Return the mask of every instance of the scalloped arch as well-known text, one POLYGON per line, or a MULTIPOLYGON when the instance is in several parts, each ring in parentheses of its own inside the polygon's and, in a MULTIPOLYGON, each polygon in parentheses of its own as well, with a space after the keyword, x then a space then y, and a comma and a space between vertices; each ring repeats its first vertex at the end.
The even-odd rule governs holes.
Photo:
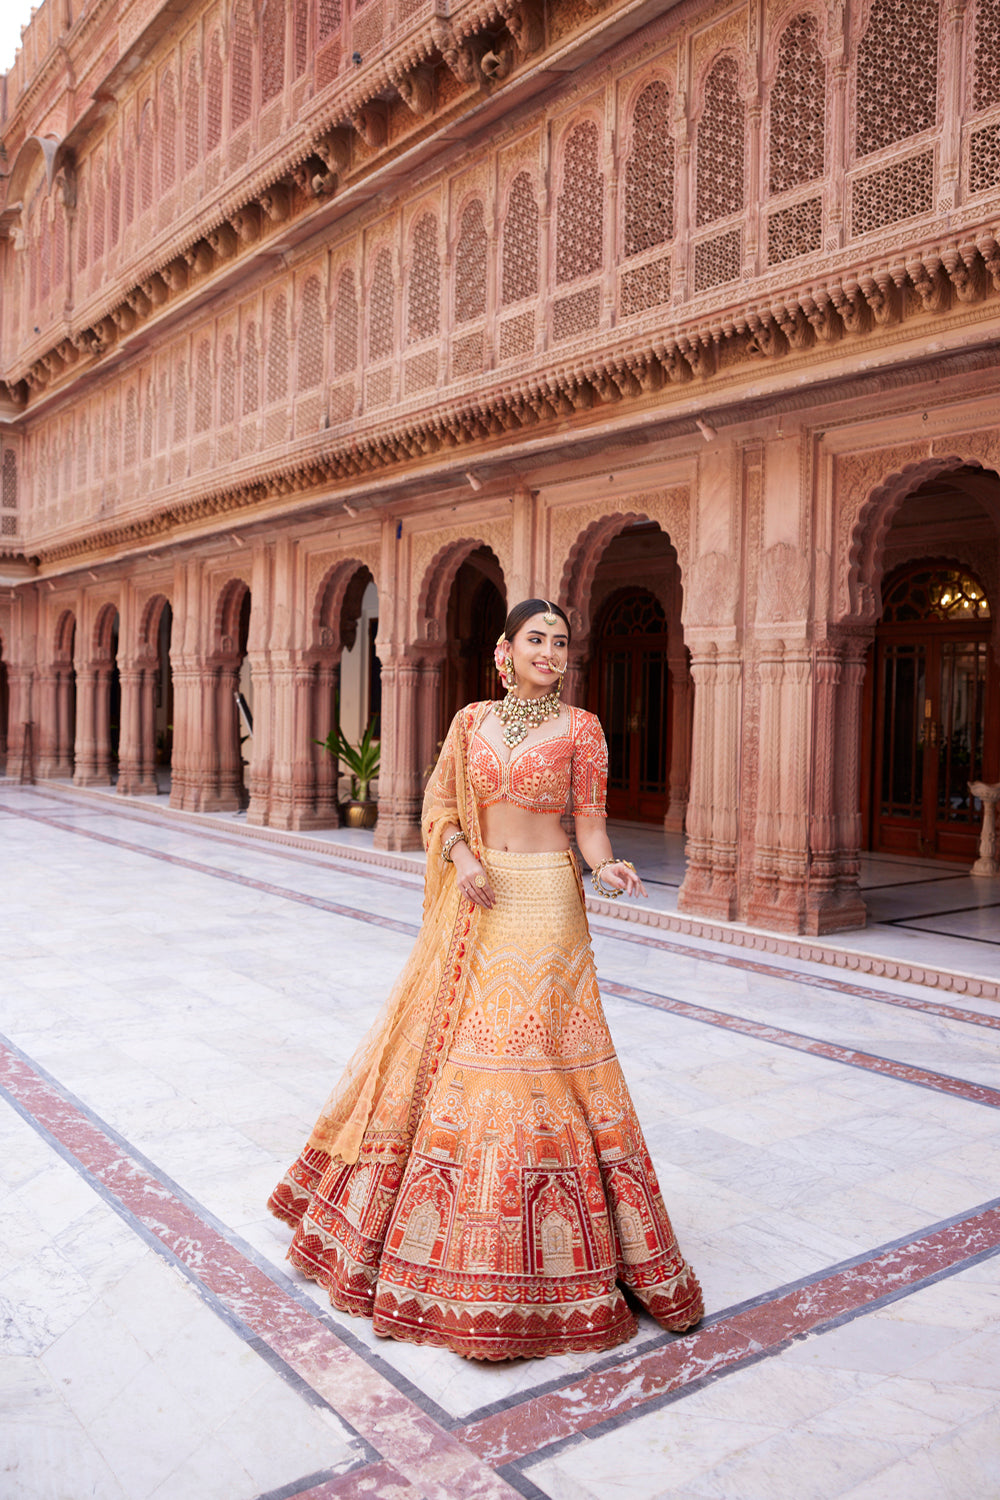
POLYGON ((859 504, 855 518, 850 525, 846 562, 848 617, 872 627, 881 613, 881 580, 887 536, 893 520, 904 501, 923 483, 956 468, 974 468, 1000 479, 995 470, 976 456, 951 452, 928 457, 905 464, 885 477, 859 504))
POLYGON ((495 559, 504 582, 504 591, 506 595, 506 583, 500 558, 492 545, 481 537, 467 537, 447 543, 432 558, 426 569, 418 591, 416 621, 418 639, 434 640, 445 614, 452 585, 460 567, 476 550, 485 549, 495 559))
POLYGON ((631 526, 653 521, 677 553, 676 543, 657 518, 644 511, 624 511, 602 517, 590 523, 579 535, 570 550, 563 568, 558 596, 569 610, 575 640, 588 638, 593 623, 590 606, 595 573, 605 550, 615 538, 631 526))
POLYGON ((328 568, 320 580, 314 595, 311 628, 311 644, 317 648, 341 650, 343 646, 343 611, 349 590, 361 574, 367 580, 377 584, 369 565, 360 559, 353 557, 337 561, 328 568), (332 639, 324 640, 323 631, 330 631, 332 639))

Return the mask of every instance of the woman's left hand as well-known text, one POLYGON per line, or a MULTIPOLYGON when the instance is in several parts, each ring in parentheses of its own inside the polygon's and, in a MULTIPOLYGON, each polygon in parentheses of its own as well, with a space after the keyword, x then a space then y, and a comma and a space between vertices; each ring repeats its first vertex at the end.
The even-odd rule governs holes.
POLYGON ((626 863, 620 861, 606 864, 600 872, 600 879, 603 884, 621 891, 627 895, 634 897, 639 896, 648 897, 648 893, 636 872, 626 863))

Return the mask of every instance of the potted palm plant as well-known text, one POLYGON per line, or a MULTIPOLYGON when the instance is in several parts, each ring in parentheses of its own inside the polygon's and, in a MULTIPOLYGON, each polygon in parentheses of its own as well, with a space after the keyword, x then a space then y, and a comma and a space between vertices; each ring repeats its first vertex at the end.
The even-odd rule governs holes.
POLYGON ((345 810, 345 821, 348 827, 373 828, 377 820, 378 803, 369 796, 370 782, 378 776, 380 764, 380 741, 373 739, 374 723, 373 719, 368 725, 359 744, 353 745, 347 741, 339 725, 332 729, 326 739, 314 741, 346 767, 352 778, 352 798, 345 810))

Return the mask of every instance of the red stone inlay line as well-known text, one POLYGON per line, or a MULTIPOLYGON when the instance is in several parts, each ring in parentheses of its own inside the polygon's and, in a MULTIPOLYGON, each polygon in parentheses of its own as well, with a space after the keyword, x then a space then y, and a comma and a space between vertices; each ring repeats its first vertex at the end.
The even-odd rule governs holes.
POLYGON ((765 1042, 817 1056, 961 1098, 966 1101, 1000 1108, 1000 1090, 884 1057, 772 1026, 764 1022, 702 1007, 695 1004, 601 979, 601 993, 614 995, 702 1023, 728 1030, 765 1042))
POLYGON ((780 1350, 790 1342, 859 1313, 892 1294, 914 1289, 929 1278, 960 1266, 974 1257, 1000 1249, 1000 1206, 991 1206, 934 1232, 886 1250, 868 1260, 743 1311, 650 1352, 582 1377, 576 1382, 454 1431, 491 1466, 498 1467, 535 1454, 552 1444, 605 1423, 641 1415, 645 1406, 685 1387, 780 1350))
POLYGON ((1000 1013, 985 1014, 936 1001, 884 992, 822 974, 801 973, 791 969, 725 953, 716 953, 690 945, 654 937, 644 932, 632 930, 623 923, 618 927, 591 923, 594 934, 695 959, 702 962, 710 962, 784 980, 790 983, 829 991, 961 1022, 1000 1030, 1000 1013))
MULTIPOLYGON (((396 1472, 431 1500, 454 1500, 458 1496, 475 1496, 477 1500, 520 1500, 515 1491, 345 1344, 168 1189, 12 1049, 0 1042, 0 1085, 78 1161, 87 1174, 113 1196, 249 1328, 316 1391, 388 1461, 354 1473, 370 1473, 374 1467, 396 1472)), ((357 1494, 343 1475, 342 1488, 331 1493, 347 1497, 357 1494)))

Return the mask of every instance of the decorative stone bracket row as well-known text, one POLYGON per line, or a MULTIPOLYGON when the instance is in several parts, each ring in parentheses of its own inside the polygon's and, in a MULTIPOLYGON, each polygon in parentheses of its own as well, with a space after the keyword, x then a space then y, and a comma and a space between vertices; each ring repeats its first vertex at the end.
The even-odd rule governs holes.
POLYGON ((474 398, 442 403, 436 411, 425 409, 367 434, 326 441, 326 451, 305 456, 195 498, 167 504, 153 517, 89 533, 87 537, 39 550, 39 560, 49 565, 102 549, 130 545, 215 514, 243 509, 264 500, 355 481, 410 461, 504 438, 592 410, 643 399, 653 393, 707 381, 721 369, 723 345, 749 360, 777 360, 817 345, 863 336, 915 315, 944 314, 951 306, 983 301, 1000 293, 1000 224, 957 243, 938 244, 884 264, 842 274, 766 303, 751 304, 711 323, 661 334, 653 340, 638 338, 618 351, 565 360, 546 373, 532 373, 481 392, 474 398))

